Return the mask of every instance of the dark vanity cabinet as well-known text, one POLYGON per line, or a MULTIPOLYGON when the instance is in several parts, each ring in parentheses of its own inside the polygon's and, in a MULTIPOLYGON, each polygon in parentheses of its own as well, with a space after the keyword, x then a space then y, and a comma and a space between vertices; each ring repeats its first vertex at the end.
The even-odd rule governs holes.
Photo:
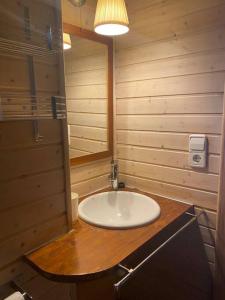
POLYGON ((101 299, 112 300, 169 300, 210 300, 212 291, 212 279, 197 221, 199 216, 195 215, 193 207, 189 205, 139 191, 153 198, 159 204, 161 211, 159 218, 153 222, 141 227, 125 229, 107 229, 94 226, 79 220, 74 226, 74 230, 51 243, 31 253, 26 256, 27 261, 43 275, 52 280, 67 282, 71 283, 74 300, 97 300, 101 299))
POLYGON ((179 229, 183 227, 190 219, 190 215, 185 214, 168 226, 148 242, 122 262, 120 264, 130 269, 132 269, 139 264, 151 253, 154 255, 133 275, 116 290, 114 284, 126 276, 127 272, 119 268, 107 276, 88 282, 79 282, 77 285, 77 291, 78 300, 96 299, 118 300, 116 299, 127 300, 197 300, 210 300, 212 291, 212 278, 207 261, 197 222, 195 221, 179 232, 179 229), (169 240, 172 235, 176 235, 173 239, 169 240))

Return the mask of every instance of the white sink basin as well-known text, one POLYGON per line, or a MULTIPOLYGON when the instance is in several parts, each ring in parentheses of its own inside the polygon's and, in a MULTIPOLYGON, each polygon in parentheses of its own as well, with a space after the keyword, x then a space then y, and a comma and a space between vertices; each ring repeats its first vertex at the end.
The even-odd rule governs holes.
POLYGON ((151 198, 141 194, 132 192, 124 191, 113 191, 109 192, 106 192, 93 195, 83 200, 79 205, 78 209, 79 217, 88 223, 102 227, 109 228, 129 228, 142 226, 154 221, 160 214, 160 208, 158 204, 151 198))

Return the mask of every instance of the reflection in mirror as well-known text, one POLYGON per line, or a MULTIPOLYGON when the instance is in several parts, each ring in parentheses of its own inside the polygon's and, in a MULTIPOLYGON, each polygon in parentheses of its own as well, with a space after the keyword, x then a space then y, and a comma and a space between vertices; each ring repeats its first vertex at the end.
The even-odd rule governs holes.
POLYGON ((77 158, 83 156, 108 150, 108 118, 107 114, 108 110, 108 49, 107 45, 91 40, 79 37, 74 35, 70 35, 71 39, 71 48, 64 51, 65 67, 65 82, 67 103, 69 143, 70 158, 77 158))

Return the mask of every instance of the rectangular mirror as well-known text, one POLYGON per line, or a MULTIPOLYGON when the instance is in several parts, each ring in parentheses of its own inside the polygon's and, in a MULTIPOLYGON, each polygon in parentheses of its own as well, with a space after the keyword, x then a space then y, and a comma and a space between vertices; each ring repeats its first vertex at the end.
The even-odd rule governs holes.
POLYGON ((68 49, 64 49, 65 81, 65 86, 67 106, 68 127, 69 141, 69 150, 71 165, 84 163, 111 156, 113 153, 113 48, 112 39, 107 37, 101 36, 91 31, 85 30, 73 25, 68 24, 64 24, 64 40, 68 49))

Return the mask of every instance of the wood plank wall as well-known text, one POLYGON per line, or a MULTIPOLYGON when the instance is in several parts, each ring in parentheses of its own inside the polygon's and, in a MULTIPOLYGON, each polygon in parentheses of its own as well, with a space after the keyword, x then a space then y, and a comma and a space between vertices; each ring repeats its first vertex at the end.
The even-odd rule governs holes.
POLYGON ((178 200, 193 203, 199 207, 198 211, 204 209, 205 213, 201 218, 199 222, 209 261, 213 269, 215 259, 214 250, 215 224, 217 200, 221 145, 221 129, 223 114, 223 99, 225 75, 225 0, 166 0, 128 0, 127 4, 130 21, 130 32, 126 35, 116 38, 116 83, 117 113, 116 117, 117 137, 117 153, 120 165, 121 178, 130 186, 178 200), (209 162, 206 170, 195 170, 190 168, 188 164, 188 136, 192 133, 205 133, 209 140, 209 162))
MULTIPOLYGON (((0 298, 7 295, 1 288, 2 284, 14 280, 28 290, 34 299, 69 299, 69 288, 49 281, 40 276, 24 263, 21 258, 25 252, 35 248, 68 231, 65 176, 65 159, 62 122, 58 120, 40 120, 39 125, 40 133, 44 139, 37 143, 34 139, 33 125, 32 121, 14 121, 0 122, 0 165, 1 169, 0 180, 0 298)), ((51 24, 60 30, 60 24, 56 25, 58 17, 57 8, 60 1, 50 0, 10 0, 12 1, 2 0, 0 4, 0 37, 26 42, 47 48, 45 33, 47 25, 51 24), (30 20, 33 32, 29 41, 25 38, 24 29, 24 7, 30 8, 30 20)), ((16 99, 16 95, 31 95, 31 88, 27 55, 0 50, 0 95, 11 95, 16 99)), ((59 63, 59 56, 45 57, 34 56, 34 70, 36 78, 37 95, 49 97, 60 93, 59 63)), ((12 105, 13 100, 8 96, 6 100, 7 105, 12 105)))
MULTIPOLYGON (((39 125, 41 134, 45 137, 37 146, 33 139, 33 129, 31 121, 0 123, 0 163, 1 167, 0 184, 0 222, 1 228, 8 228, 0 231, 0 300, 11 292, 7 287, 1 288, 3 284, 13 279, 32 295, 34 300, 71 300, 71 285, 58 283, 47 280, 38 274, 19 258, 23 253, 67 231, 64 172, 63 166, 64 162, 62 140, 62 130, 60 121, 42 120, 39 125)), ((11 54, 0 51, 0 89, 6 91, 20 91, 30 95, 30 83, 28 73, 27 56, 11 54)), ((73 189, 81 195, 85 195, 108 186, 108 177, 110 165, 110 160, 104 160, 71 169, 73 189)), ((54 59, 34 58, 38 91, 39 95, 47 95, 57 94, 56 85, 57 63, 54 59)), ((33 6, 32 14, 38 25, 45 27, 43 14, 49 15, 49 10, 45 8, 40 8, 40 4, 46 3, 52 10, 59 1, 52 0, 18 1, 5 1, 1 5, 1 14, 9 5, 9 9, 15 11, 14 23, 19 20, 19 16, 23 19, 23 3, 33 6), (42 18, 39 18, 37 12, 41 12, 42 18)), ((74 11, 68 1, 64 1, 65 6, 69 6, 69 18, 64 21, 70 23, 70 19, 80 21, 80 12, 74 11)), ((23 23, 17 22, 14 27, 13 36, 23 38, 24 32, 20 29, 23 23)), ((12 18, 6 19, 4 12, 1 16, 1 21, 5 20, 5 26, 0 26, 1 36, 8 32, 2 29, 12 23, 12 18)), ((88 5, 84 8, 87 15, 84 21, 86 25, 90 20, 89 12, 93 13, 93 8, 89 5, 91 1, 87 1, 88 5)), ((43 43, 42 39, 38 41, 43 43)))
POLYGON ((72 47, 70 50, 64 51, 65 65, 66 93, 67 102, 68 122, 70 126, 70 157, 73 158, 95 153, 106 151, 108 150, 107 135, 107 74, 108 76, 107 67, 107 46, 91 40, 84 39, 71 35, 72 47))
MULTIPOLYGON (((71 167, 71 187, 72 191, 77 193, 81 196, 89 194, 102 189, 109 186, 108 176, 110 172, 110 164, 111 158, 102 160, 83 165, 71 167)), ((62 0, 63 16, 63 21, 86 29, 93 30, 96 0, 87 0, 86 5, 82 7, 81 14, 79 9, 74 7, 66 0, 62 0)))

